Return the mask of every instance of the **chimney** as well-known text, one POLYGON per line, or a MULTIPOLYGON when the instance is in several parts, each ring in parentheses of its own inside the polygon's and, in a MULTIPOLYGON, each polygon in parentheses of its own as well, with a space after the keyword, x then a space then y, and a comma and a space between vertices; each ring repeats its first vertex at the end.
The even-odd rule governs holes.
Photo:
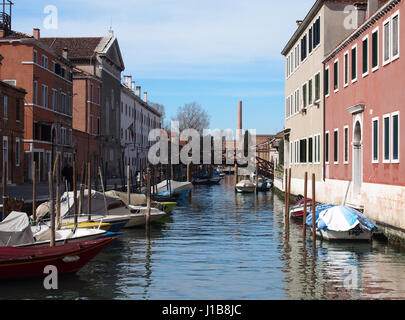
POLYGON ((33 31, 33 35, 34 39, 39 40, 40 38, 40 29, 38 28, 34 28, 33 31))
POLYGON ((147 102, 147 92, 144 92, 144 102, 147 102))
POLYGON ((64 48, 63 51, 62 55, 64 59, 66 59, 67 61, 68 57, 68 48, 64 48))
POLYGON ((367 2, 356 2, 358 3, 354 3, 354 5, 356 9, 357 27, 358 27, 363 24, 366 19, 367 10, 368 4, 367 6, 367 2))
POLYGON ((132 84, 132 76, 128 75, 124 76, 124 84, 127 88, 131 89, 132 85, 131 82, 132 84))
POLYGON ((137 86, 136 89, 136 94, 139 98, 141 94, 141 86, 137 86))
POLYGON ((379 6, 379 0, 368 0, 367 9, 367 18, 369 18, 371 16, 378 10, 379 6))
POLYGON ((237 129, 243 130, 242 129, 242 101, 239 101, 238 112, 238 118, 237 129))
POLYGON ((303 20, 296 20, 297 27, 298 27, 302 24, 303 20))
POLYGON ((134 93, 135 89, 135 83, 133 80, 131 83, 131 89, 134 93))

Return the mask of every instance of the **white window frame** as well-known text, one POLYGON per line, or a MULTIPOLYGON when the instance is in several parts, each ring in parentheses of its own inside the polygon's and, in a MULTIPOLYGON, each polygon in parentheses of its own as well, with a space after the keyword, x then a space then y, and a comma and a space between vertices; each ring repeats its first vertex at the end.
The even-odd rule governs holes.
POLYGON ((347 125, 346 124, 343 128, 343 163, 345 164, 349 164, 349 157, 350 153, 349 148, 350 135, 349 126, 347 125), (345 132, 347 129, 347 142, 346 139, 345 132), (346 144, 347 146, 347 155, 346 152, 346 144), (345 159, 347 156, 347 162, 345 159))
POLYGON ((377 34, 377 66, 373 67, 373 55, 371 55, 371 64, 372 72, 374 72, 379 69, 380 60, 379 62, 380 56, 379 50, 380 48, 380 40, 379 35, 380 37, 379 27, 377 27, 372 31, 371 44, 371 52, 373 52, 373 40, 372 42, 373 36, 376 32, 377 34))
POLYGON ((334 153, 333 158, 334 156, 333 163, 335 164, 339 164, 339 129, 337 128, 338 129, 334 129, 334 134, 333 138, 334 144, 334 153), (337 132, 337 145, 335 146, 335 132, 337 132), (337 160, 335 162, 335 147, 336 147, 337 160))
POLYGON ((307 108, 308 106, 308 82, 306 82, 302 85, 301 89, 302 87, 302 108, 307 108), (306 95, 304 98, 304 87, 306 88, 305 93, 306 91, 306 95))
POLYGON ((330 95, 330 68, 328 65, 325 69, 325 74, 327 70, 328 77, 326 78, 324 75, 324 79, 323 84, 326 89, 325 83, 327 78, 328 80, 328 89, 327 93, 328 92, 325 96, 325 98, 328 98, 330 95))
POLYGON ((314 79, 312 76, 308 81, 308 87, 307 91, 308 97, 308 106, 312 106, 314 103, 314 79), (310 83, 311 81, 311 85, 310 87, 310 83), (311 96, 311 101, 310 99, 311 96))
POLYGON ((352 46, 350 53, 350 60, 351 62, 350 67, 351 65, 350 72, 351 70, 350 75, 351 83, 355 83, 358 79, 358 59, 358 48, 357 44, 356 44, 352 46), (353 70, 353 59, 352 50, 355 49, 356 49, 356 65, 356 76, 353 80, 352 78, 353 70))
POLYGON ((32 95, 33 103, 34 105, 38 105, 38 83, 35 79, 35 81, 33 81, 33 97, 32 95))
POLYGON ((383 41, 382 42, 382 65, 384 66, 390 63, 391 61, 391 26, 392 26, 390 17, 389 18, 384 21, 383 20, 382 29, 382 37, 383 41), (388 28, 390 35, 389 33, 388 48, 388 58, 389 59, 385 60, 385 54, 386 53, 385 46, 385 26, 388 22, 389 24, 389 28, 388 28))
POLYGON ((48 109, 49 99, 49 90, 48 86, 43 84, 42 86, 41 84, 41 99, 42 107, 48 109), (46 96, 44 100, 44 97, 44 89, 46 92, 46 96))
POLYGON ((295 100, 294 98, 295 104, 295 110, 294 114, 298 114, 300 110, 300 91, 298 88, 295 92, 295 100))
POLYGON ((399 10, 397 10, 391 17, 391 44, 390 48, 391 52, 390 51, 391 57, 391 62, 399 58, 400 54, 400 17, 399 10), (394 33, 393 31, 393 20, 397 15, 398 17, 398 52, 394 57, 393 52, 394 33))
POLYGON ((319 103, 321 101, 322 93, 322 80, 321 73, 319 70, 318 73, 317 71, 313 77, 313 99, 314 99, 313 103, 319 103), (316 76, 319 75, 319 97, 320 98, 316 99, 316 76))
POLYGON ((361 66, 362 76, 363 78, 367 76, 369 74, 370 64, 370 39, 368 33, 362 40, 362 62, 361 66), (363 62, 364 56, 364 51, 363 53, 364 47, 363 49, 363 44, 366 39, 367 41, 367 70, 364 74, 363 71, 363 66, 364 60, 363 62))
POLYGON ((56 89, 52 89, 52 109, 55 111, 57 111, 58 103, 57 104, 58 100, 58 90, 56 89), (56 104, 55 101, 55 96, 56 98, 56 104))
POLYGON ((38 64, 38 52, 35 48, 33 51, 33 62, 37 64, 38 64))
POLYGON ((390 155, 391 163, 399 163, 400 161, 400 117, 399 111, 395 111, 397 112, 392 112, 390 116, 390 133, 391 143, 390 141, 391 149, 391 153, 390 155), (393 128, 394 130, 393 122, 393 118, 394 116, 398 116, 398 159, 395 159, 393 158, 394 154, 394 143, 393 128))
POLYGON ((347 51, 344 53, 343 62, 343 78, 344 88, 346 88, 349 84, 349 79, 351 78, 350 67, 349 69, 350 62, 349 51, 347 51), (347 71, 347 83, 346 80, 346 69, 347 71), (347 63, 346 60, 346 56, 347 58, 347 63))
POLYGON ((379 117, 375 117, 371 119, 372 124, 371 128, 372 132, 372 148, 371 146, 372 152, 371 157, 373 165, 379 163, 379 153, 380 149, 379 136, 380 132, 379 123, 379 117), (374 156, 374 140, 377 139, 377 158, 375 161, 374 156), (377 137, 375 137, 374 132, 374 122, 378 123, 377 124, 377 137))
POLYGON ((383 130, 382 134, 383 140, 382 147, 383 145, 382 152, 382 157, 383 163, 390 163, 391 161, 391 138, 391 131, 392 133, 391 123, 390 114, 384 114, 382 118, 382 124, 383 130), (389 130, 389 136, 388 140, 389 148, 390 148, 389 151, 388 159, 385 158, 385 149, 386 145, 385 140, 385 119, 387 119, 388 117, 388 122, 390 127, 389 130))
POLYGON ((5 95, 3 97, 3 116, 4 120, 8 120, 8 97, 9 96, 5 95))
POLYGON ((41 66, 44 68, 49 70, 49 60, 47 56, 46 55, 42 55, 41 60, 41 66))
POLYGON ((293 142, 290 142, 290 146, 289 144, 290 150, 289 148, 290 154, 289 160, 290 162, 290 166, 293 162, 293 142))
POLYGON ((325 154, 327 153, 328 155, 328 157, 327 160, 325 156, 325 163, 328 164, 329 164, 330 160, 330 133, 331 132, 327 131, 325 133, 325 154), (328 141, 328 145, 326 148, 326 141, 328 141), (326 137, 327 135, 327 139, 326 137))
POLYGON ((307 156, 306 163, 309 164, 314 164, 314 140, 315 140, 313 136, 308 136, 306 139, 307 156), (312 152, 310 153, 309 142, 311 138, 312 140, 312 152), (311 160, 313 161, 309 161, 310 159, 310 155, 311 153, 311 160))

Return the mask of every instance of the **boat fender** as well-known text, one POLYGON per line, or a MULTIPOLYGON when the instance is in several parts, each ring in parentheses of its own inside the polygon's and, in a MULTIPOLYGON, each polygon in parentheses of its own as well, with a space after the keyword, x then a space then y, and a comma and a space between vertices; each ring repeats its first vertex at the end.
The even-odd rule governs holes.
POLYGON ((66 256, 61 260, 64 262, 69 263, 78 261, 80 258, 80 257, 76 255, 74 256, 66 256))

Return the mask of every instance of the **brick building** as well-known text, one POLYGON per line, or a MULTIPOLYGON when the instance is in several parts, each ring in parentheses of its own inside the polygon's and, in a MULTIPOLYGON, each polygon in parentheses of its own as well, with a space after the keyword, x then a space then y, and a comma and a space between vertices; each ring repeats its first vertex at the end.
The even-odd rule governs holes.
POLYGON ((4 56, 4 63, 1 74, 1 80, 11 82, 17 86, 24 88, 27 92, 24 105, 24 151, 25 179, 32 179, 32 162, 36 161, 38 165, 38 177, 40 181, 47 181, 47 173, 58 153, 64 163, 73 160, 72 134, 73 84, 72 64, 68 58, 68 51, 64 50, 60 55, 44 43, 41 38, 39 29, 34 29, 33 36, 10 30, 3 24, 0 28, 0 54, 4 56))
MULTIPOLYGON (((24 181, 24 159, 23 155, 24 127, 24 100, 26 93, 24 89, 13 86, 12 84, 0 81, 0 134, 1 138, 0 142, 1 146, 0 151, 0 158, 2 159, 2 163, 7 166, 7 182, 11 184, 22 184, 24 181)), ((0 69, 2 63, 3 57, 0 55, 0 69)), ((0 175, 2 176, 3 171, 1 170, 0 175)))

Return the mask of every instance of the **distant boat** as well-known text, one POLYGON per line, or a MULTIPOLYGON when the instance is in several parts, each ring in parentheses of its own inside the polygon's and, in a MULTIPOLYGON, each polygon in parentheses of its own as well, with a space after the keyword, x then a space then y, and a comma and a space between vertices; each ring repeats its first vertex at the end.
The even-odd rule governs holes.
POLYGON ((172 197, 178 200, 181 200, 185 198, 189 193, 192 190, 193 186, 191 182, 182 182, 171 180, 165 180, 156 185, 157 192, 157 196, 162 197, 172 197))
POLYGON ((52 247, 48 246, 44 247, 0 247, 0 278, 7 279, 21 278, 43 276, 45 267, 51 265, 57 268, 58 274, 74 273, 79 270, 99 253, 108 245, 115 240, 111 238, 105 238, 103 239, 62 244, 52 247))
POLYGON ((193 179, 192 183, 195 185, 214 185, 219 184, 222 179, 221 176, 217 175, 218 176, 206 177, 198 177, 194 179, 193 179))
POLYGON ((254 193, 256 189, 256 185, 249 180, 242 180, 235 187, 237 192, 242 193, 254 193))
MULTIPOLYGON (((378 229, 371 220, 366 217, 360 212, 350 207, 344 206, 339 206, 327 204, 322 205, 318 205, 315 209, 316 227, 316 233, 320 238, 328 240, 371 240, 374 231, 378 231, 378 229)), ((312 210, 306 219, 306 224, 312 227, 312 210)))
MULTIPOLYGON (((292 218, 299 219, 303 220, 304 210, 304 199, 299 199, 295 204, 295 205, 290 208, 290 215, 292 218)), ((308 214, 311 212, 312 204, 312 199, 307 199, 307 209, 306 213, 308 214)))

